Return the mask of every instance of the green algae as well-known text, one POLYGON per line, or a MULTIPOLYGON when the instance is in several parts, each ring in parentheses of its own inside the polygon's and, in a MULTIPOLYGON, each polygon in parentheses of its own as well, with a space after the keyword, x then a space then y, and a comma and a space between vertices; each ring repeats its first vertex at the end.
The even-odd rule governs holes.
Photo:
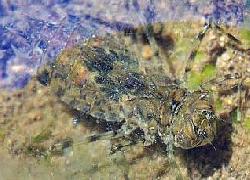
POLYGON ((223 103, 221 99, 217 98, 215 101, 215 108, 217 112, 221 112, 223 109, 223 103))
POLYGON ((0 142, 4 141, 5 137, 5 131, 2 129, 0 129, 0 142))
POLYGON ((187 81, 187 85, 189 89, 194 90, 198 89, 202 83, 202 78, 200 73, 195 72, 191 72, 189 76, 188 77, 187 81))
POLYGON ((250 117, 247 117, 244 121, 244 123, 243 124, 246 129, 250 131, 250 117))
POLYGON ((216 73, 216 67, 212 65, 208 64, 210 65, 206 65, 203 69, 202 72, 196 72, 192 71, 188 77, 187 81, 187 85, 189 89, 193 90, 197 90, 198 89, 205 83, 205 85, 207 85, 206 81, 207 82, 215 77, 216 73))
POLYGON ((201 61, 205 59, 206 55, 204 52, 199 50, 199 51, 196 52, 195 61, 196 63, 200 63, 201 61))
POLYGON ((202 73, 202 77, 206 80, 214 78, 216 73, 216 67, 213 65, 206 65, 203 70, 202 73))
POLYGON ((41 133, 32 138, 32 142, 35 143, 40 143, 49 139, 50 139, 50 137, 52 133, 50 130, 44 129, 41 133))
POLYGON ((246 43, 247 47, 248 46, 250 45, 250 30, 245 28, 242 28, 239 33, 240 33, 240 36, 243 42, 246 43))

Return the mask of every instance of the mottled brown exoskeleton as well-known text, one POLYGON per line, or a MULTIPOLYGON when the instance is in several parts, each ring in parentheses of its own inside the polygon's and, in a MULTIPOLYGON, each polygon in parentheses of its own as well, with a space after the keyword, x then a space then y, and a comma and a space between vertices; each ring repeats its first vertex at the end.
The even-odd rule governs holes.
MULTIPOLYGON (((145 28, 129 29, 125 30, 125 36, 131 36, 132 41, 140 39, 143 40, 144 45, 150 45, 159 47, 157 51, 150 49, 151 57, 147 55, 137 56, 126 41, 122 40, 120 34, 112 35, 108 35, 105 37, 95 37, 85 41, 74 48, 66 49, 59 55, 55 62, 42 68, 38 72, 37 78, 43 85, 48 85, 53 93, 72 110, 76 111, 80 114, 79 118, 88 121, 94 121, 105 126, 107 133, 92 136, 88 138, 89 142, 107 136, 114 142, 112 148, 113 152, 126 146, 131 145, 141 141, 147 146, 160 142, 166 145, 166 151, 171 152, 174 146, 186 149, 211 144, 216 135, 216 123, 219 119, 215 114, 213 98, 210 92, 202 88, 194 91, 189 90, 182 84, 183 80, 176 79, 175 76, 169 77, 164 70, 164 63, 159 54, 163 53, 167 59, 171 56, 174 40, 168 35, 162 36, 162 29, 161 24, 156 24, 156 27, 150 25, 145 28), (147 58, 156 58, 156 61, 148 61, 144 59, 147 58), (146 33, 143 32, 147 29, 146 33)), ((192 66, 192 61, 196 55, 196 50, 206 33, 210 29, 215 29, 225 34, 230 39, 228 46, 232 47, 240 52, 245 53, 245 51, 238 48, 239 41, 229 33, 225 33, 218 25, 207 24, 204 29, 196 38, 198 45, 193 47, 185 69, 185 73, 189 72, 192 66)), ((170 65, 170 70, 174 67, 170 65)), ((184 81, 186 77, 184 74, 184 81)))

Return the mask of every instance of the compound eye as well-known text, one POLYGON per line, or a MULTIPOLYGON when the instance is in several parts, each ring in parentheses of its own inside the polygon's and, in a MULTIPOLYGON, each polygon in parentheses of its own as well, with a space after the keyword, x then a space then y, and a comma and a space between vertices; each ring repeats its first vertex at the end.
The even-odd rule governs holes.
POLYGON ((198 129, 197 134, 198 136, 203 138, 207 138, 207 134, 205 130, 201 129, 198 129))
POLYGON ((213 118, 214 116, 213 112, 212 111, 202 110, 202 114, 205 118, 209 120, 213 118))

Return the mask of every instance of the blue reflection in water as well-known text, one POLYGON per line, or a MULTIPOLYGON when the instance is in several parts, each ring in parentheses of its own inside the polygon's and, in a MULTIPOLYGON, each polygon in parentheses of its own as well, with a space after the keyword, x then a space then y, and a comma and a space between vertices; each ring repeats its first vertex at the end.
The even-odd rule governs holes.
POLYGON ((185 0, 181 2, 173 0, 166 1, 163 9, 160 1, 146 0, 142 1, 134 0, 104 0, 105 4, 100 5, 100 1, 96 0, 81 3, 77 0, 53 0, 49 1, 45 0, 25 0, 10 3, 15 1, 0 1, 0 88, 5 87, 16 87, 21 88, 27 83, 32 69, 34 70, 42 63, 49 60, 53 60, 69 42, 78 42, 83 39, 88 38, 95 34, 105 35, 106 32, 115 31, 122 31, 128 28, 132 28, 136 25, 142 23, 152 23, 159 20, 164 21, 184 18, 188 14, 201 17, 212 18, 216 21, 228 22, 233 21, 240 24, 244 19, 244 10, 250 6, 250 1, 247 0, 245 4, 235 1, 212 0, 208 1, 193 1, 185 0), (17 72, 13 70, 12 66, 21 67, 25 67, 25 72, 17 72), (208 5, 213 7, 211 12, 203 12, 202 8, 206 8, 208 5))

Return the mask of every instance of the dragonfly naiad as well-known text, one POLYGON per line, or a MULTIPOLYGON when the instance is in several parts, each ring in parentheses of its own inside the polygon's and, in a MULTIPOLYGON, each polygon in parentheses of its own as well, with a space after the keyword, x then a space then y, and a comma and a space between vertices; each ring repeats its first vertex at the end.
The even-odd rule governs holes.
POLYGON ((189 149, 210 144, 211 146, 216 135, 216 124, 222 120, 216 110, 216 106, 225 107, 225 103, 229 103, 227 113, 236 108, 242 108, 247 102, 249 83, 249 50, 242 45, 241 41, 229 32, 229 30, 214 23, 206 24, 204 28, 196 32, 189 30, 197 25, 190 23, 185 23, 178 29, 175 23, 169 23, 167 27, 161 23, 125 29, 123 33, 109 34, 104 37, 93 37, 72 48, 65 49, 58 57, 55 62, 49 64, 39 69, 37 79, 44 85, 49 86, 51 92, 55 95, 70 109, 78 113, 78 120, 93 121, 105 128, 105 133, 88 137, 89 142, 108 137, 112 142, 112 153, 142 141, 145 147, 160 142, 164 144, 167 152, 172 152, 174 147, 189 149), (235 93, 238 98, 231 100, 227 97, 235 97, 235 93), (183 27, 187 32, 183 34, 183 27))

